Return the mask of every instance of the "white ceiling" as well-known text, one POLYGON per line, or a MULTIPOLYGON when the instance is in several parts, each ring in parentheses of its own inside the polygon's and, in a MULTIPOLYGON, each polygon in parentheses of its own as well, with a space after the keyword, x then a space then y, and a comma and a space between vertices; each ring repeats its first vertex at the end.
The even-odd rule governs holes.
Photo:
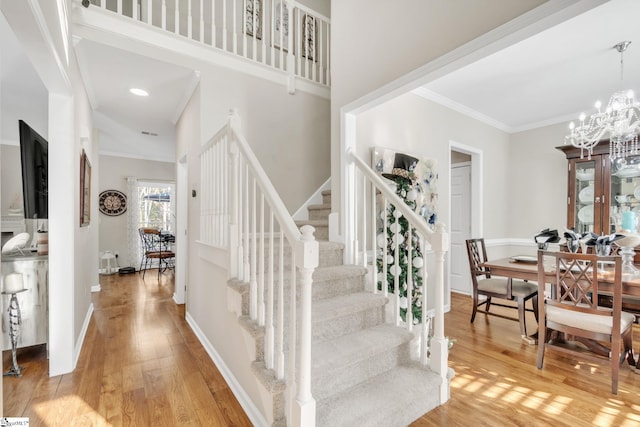
MULTIPOLYGON (((75 42, 75 51, 81 73, 93 111, 94 127, 99 130, 100 153, 174 162, 175 158, 175 124, 198 82, 198 74, 191 69, 157 60, 83 39, 75 42), (149 97, 138 97, 128 92, 131 87, 143 88, 149 92, 149 97)), ((5 19, 0 12, 0 81, 2 92, 2 143, 18 144, 17 119, 24 119, 41 133, 46 136, 46 118, 47 92, 5 19), (34 106, 42 106, 41 111, 34 112, 34 106)))
MULTIPOLYGON (((640 0, 613 0, 526 40, 447 75, 422 87, 420 93, 487 122, 508 132, 514 132, 574 119, 582 110, 587 112, 597 98, 606 103, 611 93, 622 88, 633 89, 640 95, 640 0), (621 83, 619 54, 611 47, 624 39, 633 41, 625 55, 624 70, 625 80, 621 83)), ((75 43, 76 54, 94 112, 94 126, 100 130, 100 150, 104 153, 114 153, 171 161, 175 159, 174 124, 198 81, 197 74, 190 69, 152 59, 83 39, 75 43), (137 98, 127 91, 134 86, 145 88, 150 92, 149 98, 137 98), (145 136, 142 131, 157 133, 159 136, 145 136)), ((36 85, 29 82, 36 73, 22 70, 26 61, 15 41, 6 36, 6 22, 0 19, 1 70, 3 87, 20 88, 26 93, 36 85)), ((3 125, 3 140, 12 139, 7 137, 3 125)))
POLYGON ((83 39, 75 44, 75 49, 82 77, 84 81, 94 113, 94 126, 100 130, 100 152, 119 153, 125 152, 146 158, 175 160, 175 125, 182 111, 198 82, 197 73, 190 69, 83 39), (128 91, 132 88, 141 88, 150 93, 148 97, 135 96, 128 91))
POLYGON ((614 91, 632 89, 640 96, 640 0, 612 0, 604 4, 499 52, 474 63, 424 86, 422 93, 431 98, 483 120, 508 132, 515 132, 576 119, 580 112, 592 112, 595 101, 599 99, 605 105, 614 91), (620 54, 612 47, 617 43, 625 40, 632 41, 624 56, 624 82, 620 78, 620 54))

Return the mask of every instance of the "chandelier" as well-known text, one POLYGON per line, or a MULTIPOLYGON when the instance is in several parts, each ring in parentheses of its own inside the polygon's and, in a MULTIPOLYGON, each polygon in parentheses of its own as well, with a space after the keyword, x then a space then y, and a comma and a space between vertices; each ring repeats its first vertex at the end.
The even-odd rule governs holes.
MULTIPOLYGON (((626 156, 640 154, 638 143, 638 134, 640 130, 640 103, 635 98, 633 91, 619 91, 612 95, 605 110, 601 110, 602 105, 600 101, 596 102, 595 107, 598 110, 587 119, 584 113, 580 114, 578 126, 572 122, 569 126, 571 133, 565 137, 565 144, 569 143, 576 147, 581 149, 581 158, 586 150, 590 159, 594 147, 603 139, 608 136, 610 145, 610 159, 613 163, 620 158, 624 163, 626 156)), ((625 41, 617 44, 613 47, 621 54, 621 80, 623 69, 623 53, 631 42, 625 41)))

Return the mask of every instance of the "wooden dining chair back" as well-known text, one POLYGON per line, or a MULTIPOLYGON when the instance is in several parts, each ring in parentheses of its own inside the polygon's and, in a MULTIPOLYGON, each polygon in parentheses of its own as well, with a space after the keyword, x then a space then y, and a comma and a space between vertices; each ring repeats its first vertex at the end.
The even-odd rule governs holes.
POLYGON ((143 253, 139 270, 143 272, 143 280, 147 270, 154 260, 157 260, 158 264, 158 279, 162 272, 169 268, 173 268, 175 260, 175 254, 171 249, 165 239, 163 239, 159 230, 152 228, 139 228, 139 232, 143 249, 143 253))
POLYGON ((470 322, 473 323, 479 308, 484 307, 483 313, 519 322, 522 337, 528 340, 526 326, 526 312, 533 312, 537 320, 537 297, 538 287, 536 283, 529 282, 505 277, 492 277, 490 269, 482 265, 488 261, 484 238, 466 239, 466 245, 470 267, 473 295, 473 308, 470 322), (499 312, 489 311, 492 305, 505 308, 518 309, 518 317, 505 315, 499 312), (493 298, 517 302, 517 306, 495 302, 493 298), (532 300, 532 309, 526 309, 527 300, 532 300))
POLYGON ((586 359, 600 361, 605 360, 610 362, 613 394, 617 394, 619 368, 625 357, 630 365, 634 365, 632 346, 633 323, 635 318, 633 314, 622 311, 622 277, 621 258, 617 256, 598 257, 594 254, 542 251, 538 251, 538 282, 552 281, 550 292, 545 296, 542 292, 539 296, 539 343, 537 367, 542 370, 545 352, 551 349, 572 355, 579 361, 586 359), (602 282, 605 278, 608 282, 613 282, 613 308, 600 306, 598 296, 603 293, 602 282), (551 270, 553 279, 549 280, 549 272, 551 270), (603 348, 601 343, 606 343, 609 347, 603 348))

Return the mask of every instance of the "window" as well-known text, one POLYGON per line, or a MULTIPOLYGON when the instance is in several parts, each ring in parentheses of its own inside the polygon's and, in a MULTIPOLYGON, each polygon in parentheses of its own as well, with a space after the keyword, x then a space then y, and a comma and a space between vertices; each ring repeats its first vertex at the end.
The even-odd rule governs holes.
POLYGON ((145 227, 156 228, 163 231, 173 232, 175 228, 175 184, 172 182, 158 182, 138 181, 138 185, 139 227, 145 227))

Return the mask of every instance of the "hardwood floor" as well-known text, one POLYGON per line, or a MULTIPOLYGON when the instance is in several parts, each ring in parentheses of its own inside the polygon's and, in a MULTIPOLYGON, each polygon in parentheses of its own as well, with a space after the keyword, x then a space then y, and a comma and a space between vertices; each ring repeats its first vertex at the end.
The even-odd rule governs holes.
MULTIPOLYGON (((71 374, 48 378, 46 352, 43 346, 20 350, 18 360, 26 369, 22 378, 4 377, 5 416, 30 417, 30 426, 247 426, 251 424, 220 374, 184 320, 183 306, 176 306, 171 298, 173 291, 172 275, 165 273, 159 283, 152 271, 143 282, 137 274, 101 276, 102 292, 93 294, 94 312, 76 370, 71 374)), ((610 395, 610 379, 606 365, 582 363, 552 352, 546 353, 544 369, 539 370, 535 367, 537 346, 524 344, 520 339, 517 322, 478 314, 474 325, 469 324, 471 301, 469 297, 453 294, 451 312, 446 315, 446 334, 457 340, 450 353, 450 366, 456 371, 449 402, 417 420, 412 426, 584 426, 640 426, 640 377, 625 366, 621 370, 618 396, 610 395)), ((640 351, 640 327, 635 325, 634 348, 640 351)), ((3 353, 4 370, 10 366, 10 351, 3 353)), ((536 324, 531 314, 527 323, 532 333, 536 324)))
MULTIPOLYGON (((537 345, 527 345, 520 340, 517 323, 504 319, 478 314, 473 325, 469 323, 471 308, 471 297, 452 294, 452 311, 446 315, 445 334, 457 340, 450 353, 449 366, 457 372, 451 386, 451 399, 444 405, 425 415, 411 425, 415 427, 432 426, 634 426, 640 425, 640 375, 633 372, 624 364, 620 371, 618 396, 610 393, 610 376, 607 364, 582 363, 554 352, 546 352, 543 370, 536 369, 537 345)), ((640 326, 634 325, 634 350, 640 351, 640 326)), ((536 324, 532 314, 527 319, 528 332, 533 332, 536 324)))
MULTIPOLYGON (((4 377, 4 415, 12 417, 28 417, 32 426, 251 426, 250 422, 218 370, 212 362, 184 319, 184 306, 176 306, 173 299, 173 274, 163 274, 159 282, 155 271, 149 271, 144 282, 139 274, 100 276, 102 292, 92 294, 94 310, 76 370, 70 374, 49 378, 45 346, 31 347, 18 352, 18 362, 26 368, 22 378, 4 377)), ((4 371, 11 365, 11 354, 7 350, 3 354, 4 371)))

